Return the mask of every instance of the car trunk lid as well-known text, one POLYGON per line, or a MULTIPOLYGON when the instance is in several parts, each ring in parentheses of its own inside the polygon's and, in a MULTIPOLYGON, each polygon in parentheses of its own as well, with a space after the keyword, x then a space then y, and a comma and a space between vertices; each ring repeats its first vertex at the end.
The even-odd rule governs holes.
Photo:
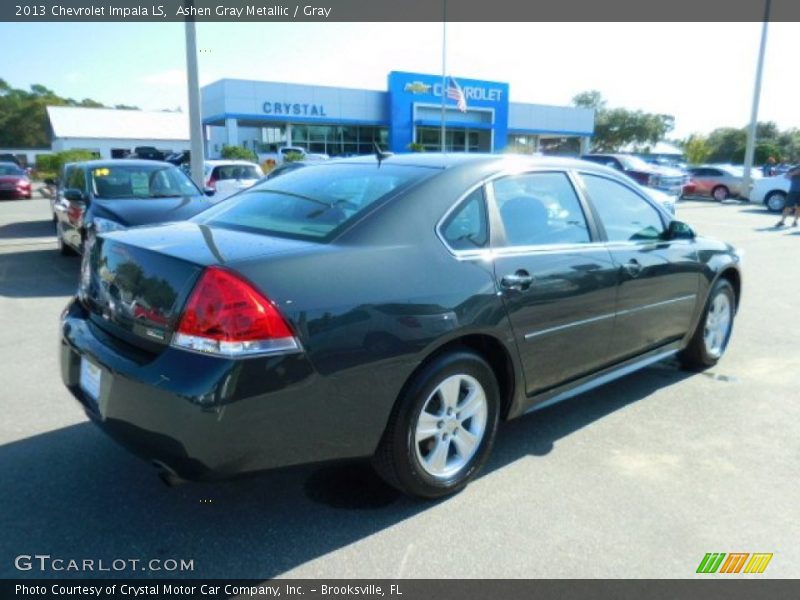
POLYGON ((140 228, 99 236, 89 243, 82 268, 79 298, 92 316, 92 321, 108 333, 140 348, 157 352, 170 343, 181 316, 181 312, 191 291, 204 268, 211 265, 226 266, 241 260, 294 251, 302 251, 318 244, 208 227, 192 223, 140 228))

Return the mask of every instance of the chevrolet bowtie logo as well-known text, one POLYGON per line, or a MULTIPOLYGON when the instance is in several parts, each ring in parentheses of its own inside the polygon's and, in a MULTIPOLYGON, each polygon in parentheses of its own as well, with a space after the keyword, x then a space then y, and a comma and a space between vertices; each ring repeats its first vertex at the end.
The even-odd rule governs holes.
POLYGON ((410 82, 405 84, 404 91, 413 93, 414 94, 425 94, 430 92, 432 86, 419 81, 414 82, 410 82))

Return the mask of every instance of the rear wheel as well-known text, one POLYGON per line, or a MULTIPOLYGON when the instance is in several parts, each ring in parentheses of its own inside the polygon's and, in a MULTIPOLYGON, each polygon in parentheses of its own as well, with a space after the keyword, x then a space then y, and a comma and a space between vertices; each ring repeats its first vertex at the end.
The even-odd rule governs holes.
POLYGON ((386 481, 406 494, 426 498, 435 498, 454 493, 464 488, 477 474, 488 458, 496 435, 500 401, 498 385, 491 367, 477 354, 463 349, 439 356, 414 377, 398 400, 373 460, 376 470, 386 481))
POLYGON ((778 213, 783 211, 786 205, 787 200, 786 193, 779 191, 773 191, 768 194, 765 200, 766 207, 772 212, 778 213))
POLYGON ((731 283, 724 279, 720 279, 715 284, 710 294, 702 317, 689 344, 680 354, 680 360, 684 367, 694 370, 701 370, 715 365, 725 352, 732 331, 735 309, 735 294, 731 283))
POLYGON ((720 185, 713 188, 712 192, 712 196, 714 200, 721 202, 729 197, 730 193, 727 187, 720 185))

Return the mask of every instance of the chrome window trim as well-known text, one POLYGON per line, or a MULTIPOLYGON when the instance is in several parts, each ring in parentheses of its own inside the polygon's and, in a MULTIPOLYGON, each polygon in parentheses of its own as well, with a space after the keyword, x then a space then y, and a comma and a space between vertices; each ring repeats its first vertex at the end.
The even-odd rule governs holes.
MULTIPOLYGON (((465 199, 477 189, 483 187, 485 207, 488 213, 489 205, 495 202, 494 190, 491 184, 497 179, 529 173, 565 173, 574 190, 582 210, 596 211, 590 197, 584 198, 583 181, 580 176, 584 174, 600 177, 616 182, 625 187, 642 199, 660 215, 665 232, 672 218, 663 208, 614 173, 607 173, 581 167, 567 167, 518 165, 512 168, 507 168, 487 176, 468 188, 445 212, 435 225, 435 234, 448 252, 458 260, 491 260, 497 256, 534 253, 547 253, 551 252, 611 250, 617 246, 631 247, 674 243, 676 240, 633 240, 623 241, 593 240, 586 243, 558 244, 546 244, 519 246, 491 247, 492 236, 491 219, 487 213, 489 241, 486 247, 466 250, 453 249, 445 238, 442 229, 443 224, 465 199)), ((588 216, 584 214, 590 233, 591 229, 588 216)), ((598 221, 600 216, 593 215, 598 221)), ((604 226, 601 231, 605 233, 604 226)))

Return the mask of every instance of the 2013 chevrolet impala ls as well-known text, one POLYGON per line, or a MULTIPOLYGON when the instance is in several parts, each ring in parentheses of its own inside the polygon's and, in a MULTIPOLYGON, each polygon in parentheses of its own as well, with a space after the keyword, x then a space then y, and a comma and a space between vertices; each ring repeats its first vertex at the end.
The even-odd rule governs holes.
POLYGON ((727 347, 741 291, 739 255, 730 245, 700 237, 657 205, 634 182, 606 167, 576 160, 463 154, 360 157, 311 165, 264 182, 183 222, 102 234, 87 241, 78 291, 62 316, 61 366, 63 381, 94 422, 114 438, 176 479, 212 478, 307 462, 370 456, 379 474, 405 493, 430 498, 456 492, 476 476, 490 453, 500 419, 509 419, 575 395, 675 354, 691 369, 715 365, 727 347))

